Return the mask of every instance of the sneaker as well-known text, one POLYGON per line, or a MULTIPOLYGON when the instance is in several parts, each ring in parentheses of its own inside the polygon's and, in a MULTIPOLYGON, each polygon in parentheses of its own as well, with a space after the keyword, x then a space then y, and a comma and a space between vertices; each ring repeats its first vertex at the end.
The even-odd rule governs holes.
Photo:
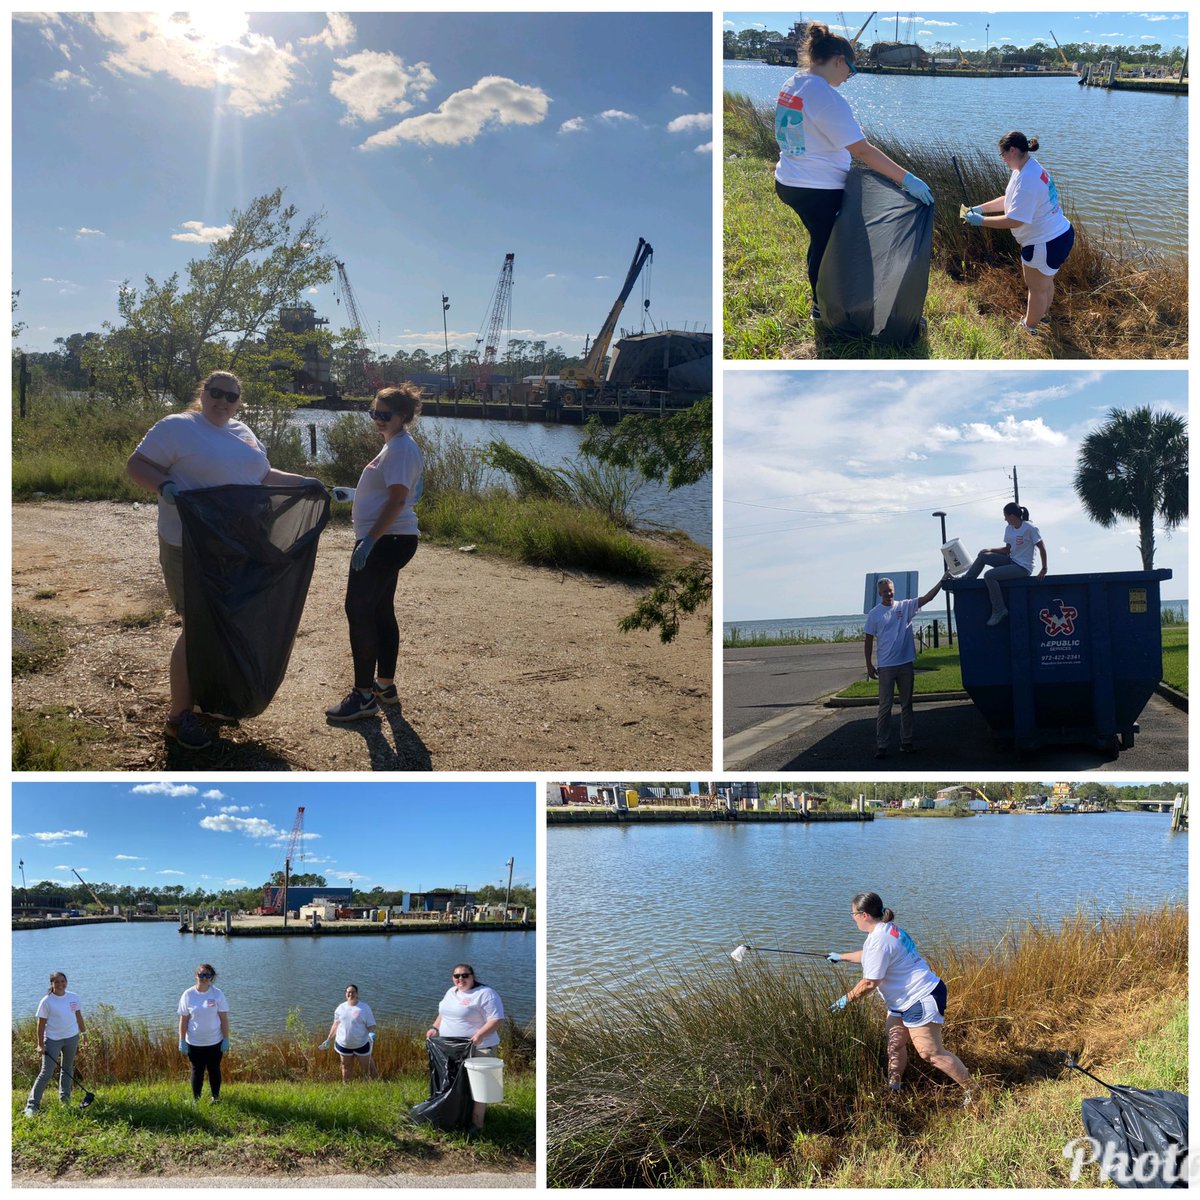
POLYGON ((821 320, 821 316, 819 307, 814 299, 811 308, 811 318, 814 323, 821 320))
POLYGON ((194 751, 205 749, 212 745, 212 738, 203 727, 194 713, 189 710, 174 718, 168 716, 165 728, 166 735, 175 739, 182 748, 194 751))
POLYGON ((877 759, 882 759, 886 758, 888 752, 886 747, 880 747, 876 749, 874 756, 877 759))
POLYGON ((1016 329, 1030 336, 1037 336, 1039 332, 1038 328, 1028 326, 1023 319, 1014 322, 1016 329))
POLYGON ((888 1086, 889 1092, 893 1094, 897 1094, 901 1092, 903 1087, 902 1083, 899 1081, 889 1081, 888 1086))
POLYGON ((398 693, 394 683, 390 684, 385 687, 381 685, 377 680, 373 685, 373 694, 379 702, 389 705, 394 705, 399 703, 398 693))
POLYGON ((220 1103, 220 1096, 211 1096, 209 1102, 213 1105, 220 1103))
POLYGON ((996 613, 992 614, 986 623, 988 627, 993 627, 1001 623, 1007 617, 1008 613, 1008 609, 1003 609, 996 613))
POLYGON ((380 709, 374 693, 364 695, 355 687, 341 703, 326 710, 326 716, 329 721, 346 722, 377 715, 380 709))
POLYGON ((916 753, 914 743, 904 743, 902 742, 899 748, 901 753, 910 755, 916 753))
POLYGON ((37 1115, 37 1109, 33 1105, 27 1104, 23 1111, 24 1118, 31 1119, 37 1115))
POLYGON ((969 1109, 978 1108, 982 1094, 982 1088, 978 1081, 972 1080, 963 1090, 963 1096, 962 1105, 963 1109, 969 1109))

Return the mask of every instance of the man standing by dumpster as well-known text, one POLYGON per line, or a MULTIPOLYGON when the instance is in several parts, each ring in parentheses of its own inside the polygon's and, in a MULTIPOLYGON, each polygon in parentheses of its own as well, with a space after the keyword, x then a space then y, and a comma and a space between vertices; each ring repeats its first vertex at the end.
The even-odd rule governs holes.
POLYGON ((868 678, 879 680, 879 699, 876 724, 876 759, 887 757, 894 692, 898 689, 901 714, 901 732, 900 749, 902 753, 914 753, 912 699, 914 683, 916 648, 911 624, 918 611, 936 596, 949 576, 948 571, 927 594, 914 599, 896 601, 894 582, 888 577, 881 578, 877 585, 880 601, 867 615, 864 627, 864 648, 868 678), (873 649, 878 639, 878 669, 873 662, 873 649))

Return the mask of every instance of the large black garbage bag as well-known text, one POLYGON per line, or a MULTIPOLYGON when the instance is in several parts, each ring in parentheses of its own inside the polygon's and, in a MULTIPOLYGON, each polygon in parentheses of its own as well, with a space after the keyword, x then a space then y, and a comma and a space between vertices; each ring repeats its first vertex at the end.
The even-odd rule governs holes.
POLYGON ((430 1070, 430 1099, 414 1106, 408 1115, 414 1123, 426 1123, 445 1130, 464 1130, 472 1123, 473 1105, 469 1083, 468 1073, 463 1065, 471 1053, 472 1045, 469 1039, 449 1039, 437 1037, 426 1039, 430 1070))
POLYGON ((1069 1060, 1068 1064, 1109 1089, 1110 1096, 1085 1099, 1081 1104, 1082 1119, 1088 1134, 1099 1145, 1098 1156, 1102 1176, 1123 1188, 1187 1187, 1188 1123, 1188 1097, 1180 1093, 1158 1089, 1152 1090, 1109 1084, 1069 1060))
POLYGON ((934 209, 910 197, 902 187, 870 171, 853 169, 847 177, 844 199, 820 267, 817 288, 822 333, 848 337, 870 337, 887 344, 910 345, 919 338, 930 267, 934 209))
POLYGON ((284 678, 315 563, 319 536, 329 517, 330 499, 324 489, 232 485, 178 493, 177 502, 182 521, 186 658, 194 701, 202 711, 237 718, 256 716, 268 706, 284 678))

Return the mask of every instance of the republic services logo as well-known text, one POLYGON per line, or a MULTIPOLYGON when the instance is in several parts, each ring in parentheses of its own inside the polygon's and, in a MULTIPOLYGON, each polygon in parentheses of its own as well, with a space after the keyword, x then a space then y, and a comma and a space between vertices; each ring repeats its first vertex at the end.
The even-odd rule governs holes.
POLYGON ((1045 627, 1047 635, 1051 637, 1070 636, 1074 631, 1074 621, 1079 615, 1077 609, 1067 605, 1060 599, 1055 599, 1048 608, 1044 608, 1040 611, 1039 616, 1045 627))

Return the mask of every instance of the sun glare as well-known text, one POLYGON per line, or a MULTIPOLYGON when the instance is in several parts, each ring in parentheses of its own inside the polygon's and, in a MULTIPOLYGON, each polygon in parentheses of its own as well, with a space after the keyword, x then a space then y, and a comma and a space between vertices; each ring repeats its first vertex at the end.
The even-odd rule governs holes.
POLYGON ((177 13, 162 17, 164 30, 168 35, 179 37, 195 37, 215 47, 237 45, 248 31, 248 17, 246 13, 215 7, 213 9, 186 13, 177 13))

